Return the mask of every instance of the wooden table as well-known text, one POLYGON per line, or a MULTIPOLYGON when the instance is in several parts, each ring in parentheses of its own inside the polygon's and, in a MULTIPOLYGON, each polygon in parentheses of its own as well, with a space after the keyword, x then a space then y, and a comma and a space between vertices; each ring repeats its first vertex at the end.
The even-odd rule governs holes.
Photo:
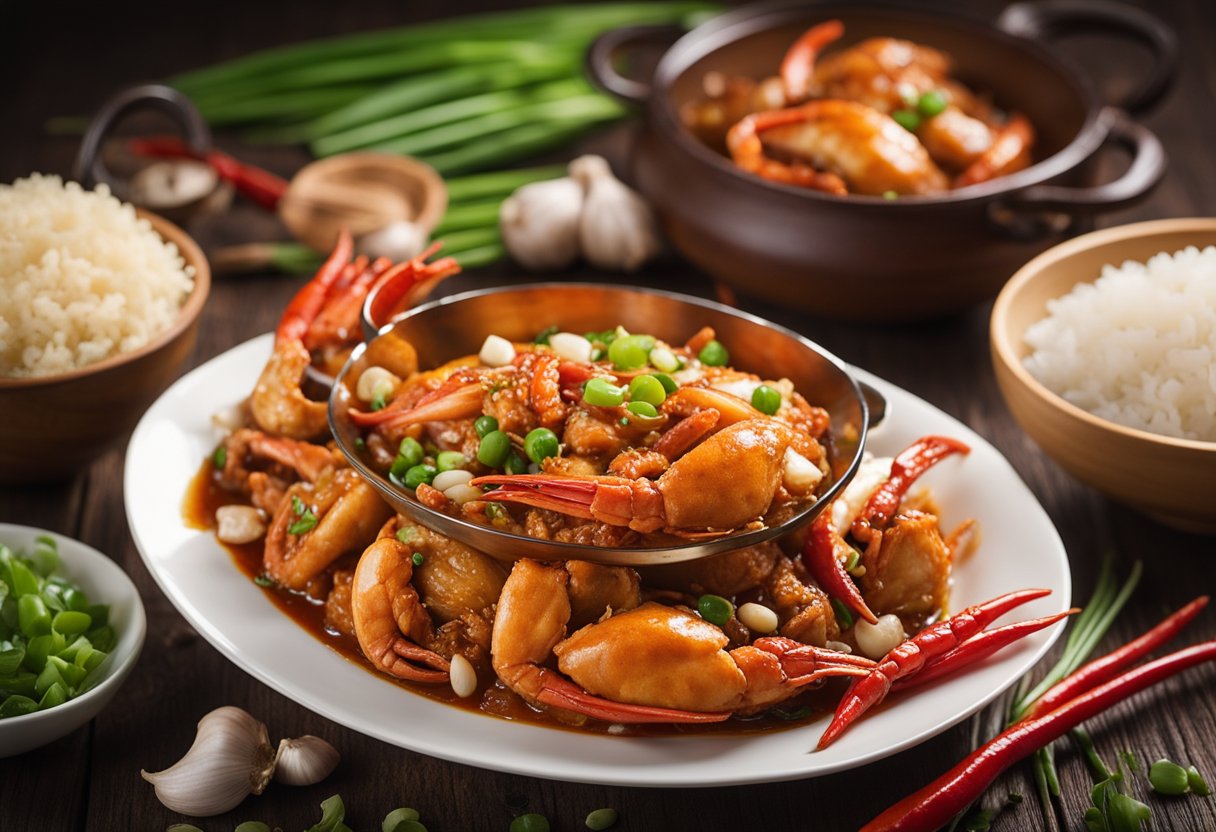
MULTIPOLYGON (((83 540, 119 561, 139 586, 148 614, 148 636, 141 659, 117 701, 89 726, 47 747, 0 763, 0 830, 159 829, 183 819, 162 808, 138 771, 167 765, 189 746, 198 717, 221 704, 238 704, 266 721, 273 737, 315 733, 332 739, 344 756, 338 771, 322 785, 301 789, 275 787, 226 816, 198 822, 206 830, 230 829, 241 819, 262 819, 291 831, 316 822, 320 800, 336 792, 344 797, 353 829, 376 829, 387 809, 415 805, 431 830, 503 830, 523 808, 547 814, 556 830, 579 830, 587 811, 607 805, 621 810, 620 830, 853 828, 968 753, 977 721, 972 719, 906 752, 862 769, 809 781, 736 788, 655 790, 568 784, 503 774, 440 761, 381 743, 323 720, 240 671, 194 632, 160 592, 137 554, 125 521, 121 487, 124 454, 115 450, 67 483, 0 489, 0 521, 36 525, 83 540)), ((7 82, 0 111, 0 182, 38 171, 69 173, 76 139, 47 137, 41 126, 49 116, 89 112, 118 87, 274 44, 450 13, 456 3, 343 5, 299 0, 287 11, 230 0, 162 6, 151 16, 122 4, 94 4, 67 14, 55 4, 9 4, 0 15, 0 70, 7 82)), ((1146 565, 1142 583, 1105 644, 1121 643, 1212 583, 1213 540, 1168 530, 1080 485, 1043 455, 1012 421, 994 384, 987 346, 988 305, 951 319, 924 325, 872 328, 815 320, 745 300, 745 308, 803 331, 842 357, 910 390, 970 425, 1005 454, 1045 507, 1069 550, 1077 599, 1087 598, 1104 554, 1112 553, 1120 575, 1138 558, 1146 565)), ((1216 92, 1216 8, 1200 0, 1180 0, 1155 7, 1183 38, 1184 62, 1174 94, 1145 122, 1163 138, 1171 160, 1170 172, 1156 193, 1138 207, 1101 218, 1102 226, 1149 218, 1216 214, 1216 113, 1210 105, 1216 92)), ((1216 667, 1186 674, 1092 721, 1089 727, 1107 761, 1129 748, 1145 762, 1164 756, 1196 764, 1216 784, 1216 667)), ((271 327, 299 280, 270 274, 216 281, 192 367, 271 327)), ((1139 777, 1136 790, 1153 808, 1152 829, 1216 829, 1216 800, 1150 796, 1139 777)), ((281 235, 276 223, 243 204, 228 217, 192 228, 204 247, 281 235)), ((1080 830, 1091 782, 1072 746, 1060 745, 1064 829, 1080 830)), ((1025 766, 1002 779, 993 793, 1020 792, 1028 799, 993 824, 997 831, 1046 827, 1025 766)), ((709 281, 672 257, 643 272, 638 281, 708 295, 709 281)), ((1131 67, 1103 41, 1083 37, 1072 45, 1082 59, 1111 75, 1131 67)), ((242 148, 243 155, 288 175, 306 160, 298 149, 242 148)), ((516 273, 507 265, 459 277, 446 290, 493 285, 516 273)), ((1184 640, 1216 637, 1216 616, 1208 612, 1184 640)), ((619 156, 625 134, 619 131, 591 143, 619 156)), ((975 11, 996 15, 1000 0, 984 0, 975 11)))

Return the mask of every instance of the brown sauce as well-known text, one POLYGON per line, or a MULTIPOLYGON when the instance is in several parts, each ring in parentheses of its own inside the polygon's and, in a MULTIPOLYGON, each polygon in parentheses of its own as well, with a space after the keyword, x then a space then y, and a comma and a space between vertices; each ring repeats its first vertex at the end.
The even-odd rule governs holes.
MULTIPOLYGON (((593 718, 578 726, 560 722, 549 713, 535 710, 497 680, 487 681, 491 673, 481 671, 482 684, 474 696, 458 698, 449 685, 425 685, 413 684, 381 673, 366 659, 354 638, 326 627, 323 601, 272 585, 259 586, 268 599, 305 631, 349 661, 362 667, 380 679, 416 694, 475 713, 524 722, 540 726, 600 734, 618 734, 626 736, 721 735, 753 734, 792 728, 812 722, 833 710, 843 691, 843 684, 830 682, 786 701, 780 708, 757 717, 734 718, 721 723, 689 725, 665 724, 643 725, 616 726, 593 718)), ((183 518, 190 528, 215 531, 215 510, 224 505, 243 503, 238 497, 215 484, 213 466, 209 460, 203 463, 191 482, 183 504, 183 518)), ((228 550, 236 568, 250 580, 255 581, 262 573, 262 543, 227 544, 216 540, 217 544, 228 550)))

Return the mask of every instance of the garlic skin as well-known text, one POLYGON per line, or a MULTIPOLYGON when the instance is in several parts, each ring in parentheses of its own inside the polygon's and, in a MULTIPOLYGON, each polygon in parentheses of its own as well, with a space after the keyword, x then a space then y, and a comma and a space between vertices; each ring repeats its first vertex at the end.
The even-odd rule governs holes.
POLYGON ((171 767, 159 772, 141 771, 141 777, 154 785, 157 798, 170 810, 193 817, 208 817, 236 808, 249 794, 260 794, 268 784, 275 766, 275 751, 270 744, 266 726, 239 707, 225 706, 208 713, 199 722, 194 742, 184 756, 171 767))
POLYGON ((579 242, 584 256, 593 265, 606 270, 635 271, 659 252, 661 244, 653 211, 642 197, 615 177, 606 161, 601 156, 587 155, 574 160, 568 167, 571 177, 582 185, 585 191, 585 199, 579 226, 579 242))
POLYGON ((536 271, 561 269, 571 265, 579 255, 579 230, 584 201, 583 187, 570 177, 527 184, 518 189, 501 204, 499 215, 499 224, 504 245, 514 260, 527 269, 536 271))
POLYGON ((327 777, 336 767, 341 757, 333 746, 321 738, 311 735, 306 735, 295 739, 281 739, 274 761, 274 780, 290 785, 303 786, 315 784, 327 777))

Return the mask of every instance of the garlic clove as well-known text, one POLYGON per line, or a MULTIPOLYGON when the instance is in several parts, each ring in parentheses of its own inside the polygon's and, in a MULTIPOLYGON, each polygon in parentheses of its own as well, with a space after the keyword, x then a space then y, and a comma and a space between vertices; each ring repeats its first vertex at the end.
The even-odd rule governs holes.
POLYGON ((236 544, 250 543, 261 538, 266 533, 266 525, 264 517, 258 509, 252 506, 232 504, 218 507, 215 513, 217 538, 222 542, 236 544))
POLYGON ((326 778, 335 769, 341 757, 336 749, 326 741, 316 736, 306 735, 295 739, 281 739, 274 763, 274 780, 290 785, 299 786, 313 785, 326 778))
POLYGON ((370 258, 385 257, 395 262, 409 260, 422 252, 427 245, 427 233, 422 227, 408 220, 397 220, 375 231, 362 235, 355 243, 356 253, 365 255, 370 258))
POLYGON ((586 192, 579 227, 579 242, 585 258, 597 267, 610 270, 634 271, 660 251, 661 244, 653 211, 642 197, 615 177, 603 157, 588 155, 574 160, 568 167, 572 179, 582 184, 586 192))
POLYGON ((584 199, 583 186, 568 177, 532 183, 518 189, 501 204, 499 215, 499 223, 504 245, 512 258, 529 270, 553 270, 570 266, 579 256, 579 228, 584 199))
POLYGON ((265 788, 275 767, 275 752, 270 744, 266 726, 239 707, 225 706, 210 712, 199 721, 194 742, 184 756, 171 767, 159 772, 141 771, 141 776, 154 785, 156 796, 166 808, 184 815, 199 817, 216 815, 234 808, 250 794, 260 794, 265 788))

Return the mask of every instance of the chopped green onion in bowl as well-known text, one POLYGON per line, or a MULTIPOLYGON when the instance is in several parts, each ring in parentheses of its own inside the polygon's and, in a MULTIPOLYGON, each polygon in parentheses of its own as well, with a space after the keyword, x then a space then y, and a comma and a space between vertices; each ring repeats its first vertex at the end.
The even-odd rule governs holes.
POLYGON ((146 628, 144 611, 134 584, 114 561, 82 543, 20 525, 0 524, 0 757, 21 753, 62 737, 89 721, 110 702, 137 660, 146 628), (17 608, 26 607, 25 629, 17 608))

